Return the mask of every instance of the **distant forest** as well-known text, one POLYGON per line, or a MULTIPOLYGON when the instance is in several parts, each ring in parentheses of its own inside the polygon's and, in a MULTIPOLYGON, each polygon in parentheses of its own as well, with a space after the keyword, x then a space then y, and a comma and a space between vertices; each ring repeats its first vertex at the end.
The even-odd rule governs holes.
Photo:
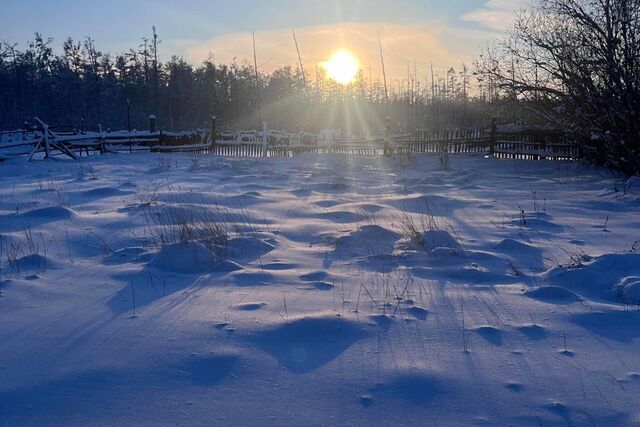
POLYGON ((0 128, 19 128, 37 116, 49 124, 79 129, 95 129, 99 124, 106 129, 147 129, 149 115, 156 115, 159 128, 175 130, 208 126, 212 115, 218 116, 220 128, 251 130, 266 122, 270 129, 317 131, 324 128, 342 129, 345 135, 358 135, 411 133, 417 129, 444 129, 488 126, 494 116, 500 124, 543 125, 563 132, 580 145, 583 158, 628 175, 640 174, 640 0, 532 0, 530 8, 517 14, 512 28, 478 55, 474 64, 443 70, 419 69, 408 62, 406 77, 395 76, 387 82, 361 70, 354 82, 343 86, 328 78, 321 65, 300 63, 265 74, 253 64, 217 64, 212 57, 195 66, 176 56, 164 63, 159 60, 159 38, 154 27, 149 37, 143 37, 139 46, 117 55, 101 52, 90 37, 82 41, 65 40, 61 51, 53 51, 53 41, 36 34, 23 50, 8 42, 0 42, 0 128))
POLYGON ((418 70, 408 63, 406 78, 389 81, 386 93, 382 79, 372 77, 361 70, 354 82, 345 86, 330 80, 321 65, 307 64, 314 71, 303 74, 300 66, 280 68, 270 73, 256 72, 252 64, 216 64, 213 57, 196 66, 175 55, 165 63, 158 60, 160 40, 155 28, 137 47, 116 55, 100 51, 91 37, 81 41, 65 40, 59 53, 54 48, 54 40, 38 34, 22 50, 15 44, 0 41, 0 129, 19 128, 36 116, 53 125, 81 129, 94 129, 100 124, 106 129, 147 129, 149 115, 156 115, 160 129, 182 129, 208 126, 211 115, 216 115, 222 127, 229 129, 255 129, 264 121, 270 128, 315 131, 325 128, 340 128, 347 134, 382 134, 388 115, 394 133, 411 132, 416 129, 486 126, 493 114, 499 114, 503 120, 521 120, 504 100, 497 86, 480 79, 465 65, 445 71, 418 70))

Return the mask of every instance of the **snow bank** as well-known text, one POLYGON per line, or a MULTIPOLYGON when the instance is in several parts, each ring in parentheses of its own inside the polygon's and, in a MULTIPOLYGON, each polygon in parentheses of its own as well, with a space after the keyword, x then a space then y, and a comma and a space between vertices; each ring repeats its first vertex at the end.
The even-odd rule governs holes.
POLYGON ((636 288, 634 277, 640 275, 640 253, 615 253, 595 257, 592 261, 576 266, 557 266, 540 276, 551 285, 567 288, 581 295, 594 298, 620 299, 624 302, 626 298, 635 296, 636 288))

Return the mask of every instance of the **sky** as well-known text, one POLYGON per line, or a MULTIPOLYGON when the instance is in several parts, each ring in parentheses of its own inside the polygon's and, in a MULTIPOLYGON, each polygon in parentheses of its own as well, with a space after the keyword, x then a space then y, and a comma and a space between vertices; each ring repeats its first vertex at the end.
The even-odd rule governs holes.
POLYGON ((258 62, 261 71, 269 72, 278 67, 296 64, 297 56, 291 31, 294 27, 307 73, 313 73, 316 64, 325 61, 338 49, 347 48, 358 58, 365 73, 379 74, 378 33, 382 40, 388 75, 397 80, 407 75, 407 66, 425 73, 432 62, 437 69, 470 65, 488 41, 500 36, 512 21, 515 12, 525 6, 525 0, 245 0, 54 0, 0 0, 0 40, 26 45, 36 31, 55 40, 58 49, 66 37, 81 39, 90 35, 101 50, 116 53, 139 45, 142 37, 148 37, 154 24, 162 41, 160 48, 161 58, 167 60, 173 53, 197 65, 210 55, 219 63, 252 61, 251 31, 255 31, 258 62))

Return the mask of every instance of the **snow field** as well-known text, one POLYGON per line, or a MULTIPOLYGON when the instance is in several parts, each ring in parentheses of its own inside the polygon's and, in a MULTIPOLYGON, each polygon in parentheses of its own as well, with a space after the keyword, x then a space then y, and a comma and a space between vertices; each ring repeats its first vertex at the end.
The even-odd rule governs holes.
POLYGON ((408 162, 395 159, 307 156, 290 159, 224 159, 203 155, 98 155, 78 163, 69 161, 24 163, 20 158, 0 164, 0 355, 0 425, 399 425, 638 425, 640 381, 640 252, 640 189, 578 164, 451 157, 446 172, 435 157, 418 157, 408 162))

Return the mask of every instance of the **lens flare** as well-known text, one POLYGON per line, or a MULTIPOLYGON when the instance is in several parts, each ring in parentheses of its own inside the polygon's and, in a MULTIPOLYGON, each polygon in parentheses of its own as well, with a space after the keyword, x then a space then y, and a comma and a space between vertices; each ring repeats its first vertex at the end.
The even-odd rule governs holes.
POLYGON ((329 77, 339 83, 345 85, 354 81, 358 73, 360 66, 358 60, 348 51, 343 49, 338 51, 327 61, 323 65, 329 77))

